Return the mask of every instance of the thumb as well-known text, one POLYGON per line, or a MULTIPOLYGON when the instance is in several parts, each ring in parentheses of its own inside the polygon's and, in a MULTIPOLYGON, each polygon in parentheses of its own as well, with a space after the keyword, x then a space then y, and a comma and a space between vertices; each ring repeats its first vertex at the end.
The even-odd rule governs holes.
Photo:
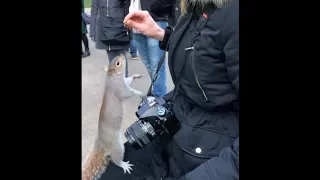
POLYGON ((130 19, 126 22, 126 25, 130 28, 140 29, 139 28, 139 24, 136 22, 130 19))
POLYGON ((135 16, 136 16, 136 12, 132 12, 130 13, 124 18, 123 23, 126 24, 128 20, 129 20, 135 16))

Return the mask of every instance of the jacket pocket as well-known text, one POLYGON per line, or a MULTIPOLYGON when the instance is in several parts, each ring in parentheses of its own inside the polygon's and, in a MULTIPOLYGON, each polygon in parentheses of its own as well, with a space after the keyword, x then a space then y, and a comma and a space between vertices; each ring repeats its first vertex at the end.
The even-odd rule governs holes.
POLYGON ((232 145, 239 133, 238 128, 238 118, 234 114, 224 113, 214 113, 204 112, 198 111, 193 109, 187 119, 181 123, 181 129, 176 133, 174 137, 174 141, 171 146, 171 154, 173 154, 176 160, 176 163, 180 165, 181 169, 181 172, 186 173, 192 170, 209 159, 218 156, 221 150, 226 147, 232 145))
POLYGON ((109 14, 110 12, 109 16, 119 18, 124 19, 125 15, 124 8, 112 7, 110 8, 109 9, 109 14))
POLYGON ((104 43, 110 45, 118 45, 125 44, 130 42, 130 39, 128 29, 124 27, 122 21, 124 20, 121 18, 105 17, 104 15, 103 19, 104 19, 101 23, 101 35, 100 40, 104 43))

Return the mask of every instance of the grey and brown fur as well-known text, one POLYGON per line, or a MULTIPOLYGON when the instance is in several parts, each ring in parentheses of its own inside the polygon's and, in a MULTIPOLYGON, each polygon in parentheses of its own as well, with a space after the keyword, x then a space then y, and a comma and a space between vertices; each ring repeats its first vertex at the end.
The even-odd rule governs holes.
POLYGON ((230 1, 232 0, 181 0, 181 13, 182 15, 187 14, 187 8, 188 4, 190 4, 195 5, 200 8, 203 9, 207 6, 214 4, 216 7, 220 8, 226 4, 230 1))
POLYGON ((118 166, 124 169, 124 173, 132 171, 131 167, 133 165, 123 161, 124 151, 123 135, 120 131, 123 119, 123 101, 134 96, 143 96, 143 93, 132 88, 130 86, 134 79, 142 77, 138 74, 125 78, 125 59, 123 55, 115 57, 109 65, 107 69, 105 69, 107 73, 103 98, 99 119, 98 128, 98 133, 90 153, 86 160, 82 169, 82 180, 91 180, 98 179, 107 167, 109 164, 110 160, 118 166))

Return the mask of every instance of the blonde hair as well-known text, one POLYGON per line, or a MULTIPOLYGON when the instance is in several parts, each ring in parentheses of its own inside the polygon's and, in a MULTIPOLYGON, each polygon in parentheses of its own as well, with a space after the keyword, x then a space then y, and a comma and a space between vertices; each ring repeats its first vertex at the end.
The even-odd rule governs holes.
POLYGON ((187 14, 187 7, 186 2, 187 4, 186 0, 181 0, 180 5, 181 9, 180 7, 181 11, 181 15, 183 15, 187 14))

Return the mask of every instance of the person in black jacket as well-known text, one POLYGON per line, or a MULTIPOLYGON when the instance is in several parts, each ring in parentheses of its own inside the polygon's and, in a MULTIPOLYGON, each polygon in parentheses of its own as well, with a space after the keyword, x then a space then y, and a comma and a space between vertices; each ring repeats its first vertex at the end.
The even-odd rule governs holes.
POLYGON ((180 11, 180 0, 173 0, 172 11, 171 15, 170 13, 168 17, 168 22, 170 26, 174 27, 176 24, 181 14, 180 11))
MULTIPOLYGON (((172 78, 178 93, 173 101, 173 113, 182 125, 179 131, 171 137, 158 136, 143 148, 136 150, 129 143, 125 143, 125 155, 124 160, 134 164, 132 173, 124 175, 122 169, 112 164, 112 162, 100 179, 139 180, 143 179, 150 180, 239 180, 239 65, 239 0, 181 0, 181 11, 182 15, 174 30, 169 27, 163 29, 156 24, 148 12, 140 11, 131 13, 123 20, 126 26, 136 29, 147 36, 160 40, 160 47, 169 51, 168 63, 172 78)), ((172 96, 172 91, 164 96, 165 100, 170 100, 172 96)))
POLYGON ((181 0, 152 0, 152 5, 150 9, 150 12, 154 15, 160 16, 164 14, 164 13, 167 14, 168 18, 168 24, 173 27, 175 26, 180 16, 180 4, 181 0), (159 8, 160 7, 162 8, 159 8))
POLYGON ((125 55, 126 61, 126 76, 128 76, 128 65, 127 61, 126 50, 130 47, 130 43, 129 30, 123 26, 123 20, 125 16, 129 13, 130 0, 92 0, 91 11, 90 34, 91 38, 95 43, 97 49, 106 50, 108 57, 110 63, 113 58, 121 54, 125 55))

